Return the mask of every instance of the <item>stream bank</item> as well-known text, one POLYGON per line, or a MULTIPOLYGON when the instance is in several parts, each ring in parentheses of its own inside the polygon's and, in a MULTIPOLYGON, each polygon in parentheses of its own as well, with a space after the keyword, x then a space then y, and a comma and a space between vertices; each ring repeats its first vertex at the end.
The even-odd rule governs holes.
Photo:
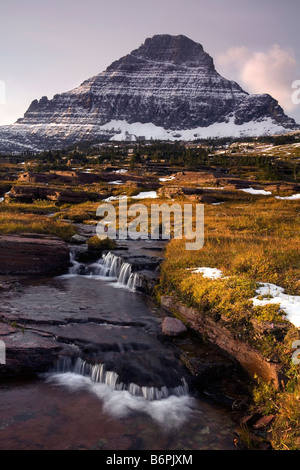
MULTIPOLYGON (((155 421, 155 425, 171 428, 177 425, 181 428, 193 412, 197 421, 203 404, 213 416, 223 410, 226 415, 226 427, 230 422, 231 436, 228 448, 236 448, 233 444, 236 427, 241 416, 246 412, 249 401, 248 389, 248 379, 237 362, 206 342, 190 328, 184 336, 167 337, 162 334, 161 326, 167 312, 154 303, 149 296, 158 274, 159 266, 163 258, 164 242, 147 243, 130 241, 122 243, 116 251, 106 253, 101 259, 88 263, 77 261, 84 248, 82 244, 73 244, 70 248, 72 255, 68 273, 53 277, 23 277, 2 295, 1 323, 2 333, 7 343, 7 364, 5 368, 1 367, 2 377, 8 379, 1 391, 10 390, 13 397, 15 389, 11 377, 21 383, 20 388, 26 397, 27 384, 33 394, 45 392, 50 402, 51 390, 64 390, 85 401, 86 392, 96 394, 103 404, 102 411, 119 420, 137 412, 137 420, 141 413, 155 421), (169 414, 168 418, 162 411, 164 405, 169 414), (35 379, 42 376, 42 384, 35 379)), ((209 415, 195 425, 203 438, 205 423, 210 421, 209 415)), ((222 445, 217 438, 213 438, 208 446, 222 445)), ((21 391, 19 407, 25 406, 21 391)), ((139 446, 134 438, 128 446, 139 446)), ((142 418, 142 427, 149 426, 142 418)), ((7 395, 3 402, 5 416, 5 402, 7 395)), ((199 445, 194 441, 191 447, 199 445)))

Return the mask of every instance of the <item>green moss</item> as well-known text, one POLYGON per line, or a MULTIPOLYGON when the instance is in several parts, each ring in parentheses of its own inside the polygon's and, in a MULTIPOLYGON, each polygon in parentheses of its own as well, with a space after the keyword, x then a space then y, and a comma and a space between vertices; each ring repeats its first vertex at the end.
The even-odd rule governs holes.
POLYGON ((268 305, 260 306, 255 306, 253 309, 254 317, 260 322, 265 322, 284 323, 289 324, 280 308, 280 304, 266 304, 268 305))
POLYGON ((117 245, 115 240, 111 239, 107 237, 101 240, 97 235, 92 237, 87 241, 88 249, 90 251, 101 253, 106 250, 111 250, 116 249, 117 245))

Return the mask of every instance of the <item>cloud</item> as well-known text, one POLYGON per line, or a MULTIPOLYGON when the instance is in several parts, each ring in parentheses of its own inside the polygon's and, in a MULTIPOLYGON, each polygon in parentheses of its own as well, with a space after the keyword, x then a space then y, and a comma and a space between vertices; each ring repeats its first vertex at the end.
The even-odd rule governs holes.
POLYGON ((264 52, 254 52, 245 47, 234 47, 219 55, 216 59, 217 66, 221 73, 228 78, 236 80, 244 89, 250 93, 268 93, 275 98, 286 111, 291 111, 295 109, 295 105, 292 101, 292 84, 299 76, 299 66, 297 63, 293 49, 289 48, 283 48, 277 44, 273 44, 270 49, 264 52))

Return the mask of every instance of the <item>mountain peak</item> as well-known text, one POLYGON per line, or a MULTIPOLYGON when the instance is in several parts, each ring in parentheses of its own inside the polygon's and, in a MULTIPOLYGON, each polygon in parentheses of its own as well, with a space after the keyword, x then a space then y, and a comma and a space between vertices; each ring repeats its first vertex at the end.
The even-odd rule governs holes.
POLYGON ((131 55, 137 57, 155 61, 158 62, 170 62, 177 65, 184 65, 192 67, 199 67, 204 66, 209 67, 213 67, 213 59, 204 50, 202 45, 194 41, 183 35, 158 34, 146 39, 144 43, 136 50, 132 51, 131 55))
POLYGON ((221 76, 215 69, 212 58, 204 50, 202 45, 182 35, 158 34, 148 39, 138 48, 113 63, 103 72, 87 80, 71 91, 55 95, 50 101, 45 97, 33 101, 23 118, 19 119, 16 124, 0 128, 0 152, 31 148, 39 149, 50 148, 59 148, 81 140, 122 140, 138 138, 176 140, 192 140, 205 137, 243 135, 259 135, 284 132, 300 129, 294 120, 286 116, 276 100, 269 95, 250 95, 236 83, 221 76))

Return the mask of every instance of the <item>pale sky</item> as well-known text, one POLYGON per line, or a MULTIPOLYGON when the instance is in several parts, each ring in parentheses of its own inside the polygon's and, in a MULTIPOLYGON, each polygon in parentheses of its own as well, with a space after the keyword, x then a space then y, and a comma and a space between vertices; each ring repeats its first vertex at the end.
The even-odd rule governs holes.
POLYGON ((182 0, 85 0, 81 2, 74 0, 2 0, 0 11, 0 124, 11 124, 24 115, 32 100, 46 96, 50 99, 54 94, 68 91, 79 85, 85 80, 103 71, 114 61, 136 49, 149 37, 158 34, 182 34, 203 45, 205 51, 213 57, 217 71, 226 78, 237 81, 249 93, 269 93, 277 99, 287 114, 300 123, 300 104, 293 104, 291 99, 293 91, 292 82, 300 79, 299 22, 300 14, 300 0, 182 0))

